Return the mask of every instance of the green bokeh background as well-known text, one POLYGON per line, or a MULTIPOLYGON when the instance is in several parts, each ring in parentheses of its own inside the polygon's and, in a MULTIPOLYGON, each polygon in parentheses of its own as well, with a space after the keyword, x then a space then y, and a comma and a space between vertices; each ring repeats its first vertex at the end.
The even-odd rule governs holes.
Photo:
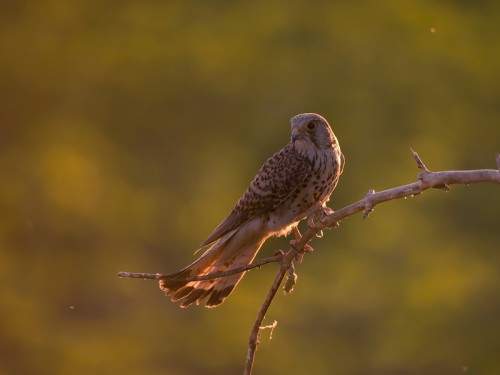
MULTIPOLYGON (((275 264, 247 274, 232 297, 217 309, 192 308, 183 310, 163 296, 155 282, 116 278, 116 271, 172 273, 193 260, 193 250, 227 214, 262 163, 289 140, 289 118, 300 112, 321 112, 331 123, 347 159, 345 171, 330 205, 337 209, 361 198, 368 189, 380 190, 414 181, 417 170, 408 148, 415 147, 431 170, 495 168, 494 154, 500 151, 500 11, 499 1, 190 1, 82 1, 42 0, 5 2, 0 9, 0 374, 38 375, 117 374, 241 374, 251 325, 276 271, 275 264)), ((500 188, 496 185, 454 186, 451 192, 429 191, 417 198, 380 205, 366 221, 355 215, 313 242, 315 250, 297 269, 299 280, 293 295, 277 295, 265 322, 279 321, 272 338, 264 331, 255 366, 255 374, 500 374, 500 188)), ((285 239, 268 240, 261 256, 288 245, 285 239)))

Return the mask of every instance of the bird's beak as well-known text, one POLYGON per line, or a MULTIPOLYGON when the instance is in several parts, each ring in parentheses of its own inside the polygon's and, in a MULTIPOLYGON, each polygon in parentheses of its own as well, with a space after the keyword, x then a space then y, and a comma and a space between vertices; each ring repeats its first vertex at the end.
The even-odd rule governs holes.
POLYGON ((301 137, 301 132, 299 128, 294 128, 293 130, 292 128, 292 133, 291 138, 292 142, 294 142, 301 137))

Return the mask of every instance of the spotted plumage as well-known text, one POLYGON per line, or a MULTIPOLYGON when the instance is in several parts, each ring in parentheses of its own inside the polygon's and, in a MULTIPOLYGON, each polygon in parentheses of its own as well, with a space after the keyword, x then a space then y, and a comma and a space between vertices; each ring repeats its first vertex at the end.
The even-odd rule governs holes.
POLYGON ((291 118, 291 141, 283 148, 265 162, 231 212, 216 228, 213 232, 197 249, 207 249, 195 262, 177 273, 168 276, 160 282, 160 288, 175 301, 181 300, 181 307, 186 307, 194 303, 199 304, 207 297, 206 307, 218 306, 230 294, 242 277, 243 273, 217 279, 202 281, 184 282, 184 278, 225 271, 247 265, 252 261, 266 239, 274 235, 286 235, 300 221, 323 207, 328 200, 336 185, 344 166, 344 159, 337 140, 326 120, 319 115, 312 113, 304 113, 291 118))

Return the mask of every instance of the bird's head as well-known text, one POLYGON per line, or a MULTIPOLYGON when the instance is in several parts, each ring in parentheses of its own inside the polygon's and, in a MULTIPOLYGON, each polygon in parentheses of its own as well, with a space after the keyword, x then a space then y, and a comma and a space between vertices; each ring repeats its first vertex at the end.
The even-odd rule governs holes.
POLYGON ((299 151, 303 151, 308 152, 314 150, 321 150, 331 148, 337 141, 326 119, 319 115, 314 113, 303 113, 295 116, 291 118, 291 140, 295 148, 299 151))

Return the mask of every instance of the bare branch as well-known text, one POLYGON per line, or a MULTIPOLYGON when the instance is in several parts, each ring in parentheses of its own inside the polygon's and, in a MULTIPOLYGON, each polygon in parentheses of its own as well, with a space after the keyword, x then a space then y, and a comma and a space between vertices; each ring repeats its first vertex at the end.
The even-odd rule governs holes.
POLYGON ((123 272, 118 272, 118 277, 125 278, 132 278, 151 279, 156 279, 160 280, 163 275, 158 273, 153 274, 151 273, 141 273, 123 272))
POLYGON ((254 361, 256 349, 259 343, 260 329, 263 328, 262 323, 269 308, 283 279, 294 259, 296 254, 296 249, 291 249, 282 257, 281 266, 269 291, 258 313, 253 326, 249 339, 248 349, 244 372, 244 375, 250 375, 251 373, 254 361))
MULTIPOLYGON (((251 263, 245 266, 240 267, 226 271, 220 272, 204 275, 196 276, 180 279, 178 280, 187 282, 213 279, 225 277, 250 270, 254 268, 257 268, 269 263, 276 262, 280 262, 283 256, 283 252, 277 252, 277 254, 251 263)), ((128 278, 132 278, 153 279, 160 280, 169 276, 167 275, 156 273, 140 273, 122 272, 118 272, 118 277, 128 278)))
MULTIPOLYGON (((435 172, 427 171, 416 176, 421 180, 416 182, 378 192, 370 191, 359 201, 325 216, 314 228, 318 230, 335 225, 339 221, 361 211, 371 212, 377 204, 391 200, 415 196, 430 188, 442 188, 454 184, 462 184, 467 185, 475 183, 482 183, 487 182, 500 184, 500 170, 488 169, 481 169, 479 170, 447 171, 435 172)), ((422 162, 422 166, 426 169, 425 165, 422 162)), ((500 156, 496 158, 500 160, 500 156)))

